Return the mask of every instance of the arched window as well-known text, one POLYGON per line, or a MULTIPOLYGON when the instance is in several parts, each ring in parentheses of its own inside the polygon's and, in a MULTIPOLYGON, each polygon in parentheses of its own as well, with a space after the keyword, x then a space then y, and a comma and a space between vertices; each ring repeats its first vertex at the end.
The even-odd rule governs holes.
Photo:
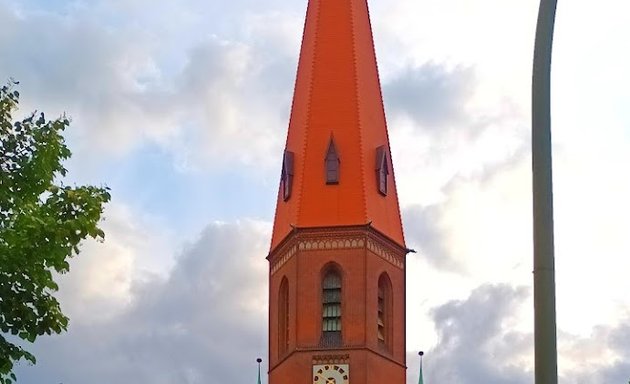
POLYGON ((342 295, 342 280, 341 275, 337 269, 331 268, 326 271, 322 283, 322 342, 328 345, 339 345, 341 342, 342 321, 341 323, 342 309, 341 303, 342 295))
POLYGON ((391 351, 392 330, 392 291, 391 282, 387 274, 385 272, 380 275, 378 282, 377 323, 377 335, 379 346, 384 348, 389 351, 391 351))
POLYGON ((289 286, 287 278, 284 276, 280 285, 278 300, 278 347, 279 355, 281 356, 288 351, 289 341, 289 286))

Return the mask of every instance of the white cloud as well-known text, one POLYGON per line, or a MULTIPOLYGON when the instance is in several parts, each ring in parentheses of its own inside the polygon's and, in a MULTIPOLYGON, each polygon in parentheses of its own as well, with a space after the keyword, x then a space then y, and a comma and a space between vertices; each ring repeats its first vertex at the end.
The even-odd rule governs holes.
MULTIPOLYGON (((206 228, 197 240, 183 251, 168 276, 133 282, 130 301, 124 309, 97 322, 72 322, 67 334, 38 340, 33 349, 39 360, 35 367, 20 366, 18 374, 22 382, 39 382, 50 380, 67 383, 84 382, 88 377, 91 383, 129 382, 183 383, 247 383, 255 374, 255 357, 265 356, 267 303, 266 288, 267 263, 264 256, 268 248, 269 224, 245 220, 237 223, 213 223, 206 228)), ((75 286, 62 286, 62 290, 81 290, 91 286, 91 270, 78 267, 73 273, 77 278, 75 286)), ((81 301, 83 311, 102 314, 101 301, 81 301)), ((117 292, 110 292, 109 300, 118 300, 117 292)))
POLYGON ((84 325, 109 321, 124 312, 132 302, 134 285, 146 280, 167 276, 174 263, 173 258, 174 248, 170 232, 152 218, 133 212, 127 207, 118 203, 109 203, 104 213, 105 218, 101 225, 107 237, 103 243, 88 239, 81 248, 81 253, 71 261, 71 273, 59 276, 60 286, 60 300, 62 309, 75 323, 84 325))
MULTIPOLYGON (((496 383, 525 383, 533 381, 533 333, 531 329, 520 329, 517 325, 524 313, 529 313, 532 305, 529 290, 523 287, 515 288, 506 284, 491 285, 485 284, 472 290, 468 296, 461 299, 448 301, 430 310, 431 318, 439 337, 438 342, 430 348, 425 348, 424 367, 425 382, 446 382, 455 384, 496 383)), ((625 383, 630 377, 630 366, 626 357, 630 351, 630 329, 626 316, 619 323, 595 326, 586 337, 559 332, 558 344, 559 356, 559 383, 589 383, 594 384, 625 383)), ((408 383, 417 382, 417 370, 409 372, 408 383)), ((418 357, 410 354, 407 361, 416 363, 418 357)))
MULTIPOLYGON (((370 0, 400 196, 409 244, 421 253, 409 257, 408 324, 408 347, 431 347, 435 357, 426 356, 428 377, 439 377, 438 366, 455 382, 480 378, 523 382, 531 362, 525 349, 531 324, 531 306, 517 285, 531 286, 531 209, 529 163, 529 94, 532 50, 537 1, 498 1, 370 0), (502 355, 508 342, 521 348, 502 355), (485 339, 473 339, 475 331, 486 329, 485 339), (468 357, 466 350, 474 341, 477 354, 468 357), (499 356, 497 368, 487 366, 499 356)), ((149 143, 171 152, 180 169, 222 167, 234 163, 266 172, 277 165, 286 130, 305 1, 159 2, 138 1, 69 2, 58 12, 35 10, 17 2, 0 2, 0 50, 0 72, 22 81, 23 113, 39 107, 51 116, 66 111, 74 118, 70 141, 78 164, 96 161, 106 164, 112 156, 130 156, 149 143)), ((31 382, 67 377, 68 383, 90 380, 117 381, 194 382, 219 375, 223 382, 250 382, 254 358, 265 345, 267 224, 244 222, 212 225, 174 261, 173 257, 183 240, 172 238, 173 223, 163 223, 135 207, 112 206, 107 213, 105 244, 88 244, 62 285, 62 300, 74 321, 69 334, 39 341, 40 365, 20 372, 31 382)), ((626 167, 630 145, 628 103, 630 55, 624 50, 629 13, 625 2, 576 0, 559 6, 554 62, 554 140, 558 306, 562 378, 566 382, 608 383, 627 380, 628 333, 627 322, 630 247, 625 230, 630 227, 629 185, 626 167)))
MULTIPOLYGON (((269 165, 269 154, 279 152, 290 100, 289 86, 298 52, 287 53, 286 44, 296 44, 286 31, 295 29, 295 18, 276 13, 252 18, 252 23, 242 28, 247 31, 248 40, 222 37, 211 33, 177 49, 181 57, 175 67, 162 57, 166 54, 158 44, 159 33, 128 24, 113 28, 80 17, 88 11, 80 9, 64 17, 47 12, 25 12, 22 16, 4 4, 0 14, 6 32, 0 40, 0 49, 11 54, 0 57, 0 71, 21 81, 24 112, 38 108, 53 116, 66 112, 74 119, 71 137, 77 154, 88 157, 123 156, 133 151, 146 142, 154 142, 172 151, 180 163, 205 167, 236 161, 250 165, 269 165)), ((94 12, 106 12, 98 6, 94 12)))
POLYGON ((527 293, 527 288, 513 288, 507 285, 484 285, 474 289, 466 300, 449 302, 431 311, 440 338, 437 346, 428 352, 427 361, 432 363, 427 371, 428 382, 471 383, 523 383, 531 381, 531 372, 522 365, 522 356, 531 355, 532 341, 531 335, 523 334, 513 331, 514 315, 527 293))

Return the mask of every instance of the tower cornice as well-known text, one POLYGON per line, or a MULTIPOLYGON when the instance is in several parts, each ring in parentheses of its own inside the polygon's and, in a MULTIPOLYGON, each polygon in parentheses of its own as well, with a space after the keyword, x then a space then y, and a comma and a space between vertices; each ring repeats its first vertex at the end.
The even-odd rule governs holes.
POLYGON ((302 228, 294 227, 292 232, 267 256, 270 264, 270 271, 272 275, 277 271, 288 261, 298 253, 307 253, 313 251, 330 250, 365 249, 374 253, 399 269, 404 269, 406 255, 410 250, 401 246, 373 227, 369 223, 364 225, 313 227, 302 228))

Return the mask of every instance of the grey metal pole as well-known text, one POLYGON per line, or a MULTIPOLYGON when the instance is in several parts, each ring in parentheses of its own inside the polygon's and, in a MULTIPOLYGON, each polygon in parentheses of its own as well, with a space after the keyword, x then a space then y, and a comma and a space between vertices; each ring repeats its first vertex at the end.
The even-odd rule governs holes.
POLYGON ((550 80, 553 34, 557 0, 541 0, 539 11, 536 33, 533 68, 532 95, 532 150, 533 190, 534 282, 535 352, 535 384, 557 384, 556 309, 555 294, 554 243, 551 133, 550 102, 550 80))

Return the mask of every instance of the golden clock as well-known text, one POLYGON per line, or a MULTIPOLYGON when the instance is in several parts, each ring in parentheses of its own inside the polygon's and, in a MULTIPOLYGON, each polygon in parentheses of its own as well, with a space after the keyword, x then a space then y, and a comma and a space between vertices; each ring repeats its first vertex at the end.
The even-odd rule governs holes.
POLYGON ((349 384, 349 364, 325 364, 323 365, 313 365, 313 384, 349 384))

